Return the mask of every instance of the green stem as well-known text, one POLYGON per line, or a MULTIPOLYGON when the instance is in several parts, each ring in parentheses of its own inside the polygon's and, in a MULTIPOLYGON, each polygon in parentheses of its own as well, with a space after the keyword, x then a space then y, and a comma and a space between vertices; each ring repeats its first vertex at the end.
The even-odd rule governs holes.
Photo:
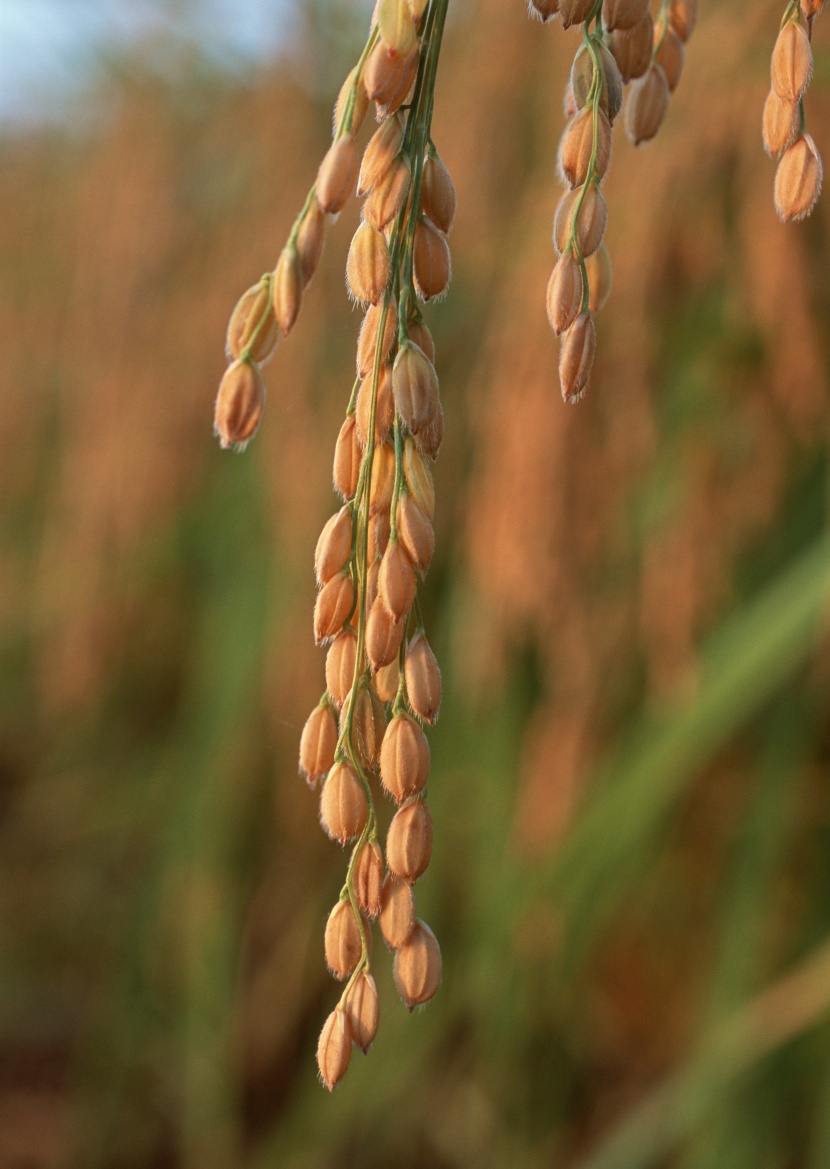
MULTIPOLYGON (((405 666, 406 656, 411 638, 408 634, 402 640, 399 652, 399 681, 397 693, 393 701, 392 712, 393 717, 406 713, 408 708, 408 696, 405 677, 405 666)), ((417 597, 415 603, 417 607, 417 597)))
POLYGON ((657 17, 656 26, 659 26, 661 30, 660 35, 654 46, 652 54, 652 63, 656 62, 665 41, 669 27, 668 12, 670 4, 670 0, 662 0, 661 6, 657 17))
POLYGON ((272 296, 273 274, 268 272, 261 279, 260 284, 266 287, 268 294, 265 308, 245 348, 240 357, 241 361, 248 363, 252 362, 252 353, 260 334, 267 324, 273 321, 274 317, 272 305, 272 296))
POLYGON ((390 541, 397 541, 397 506, 404 480, 403 457, 403 436, 400 418, 396 414, 394 432, 395 458, 395 479, 391 506, 390 523, 390 541))
POLYGON ((352 82, 350 86, 346 104, 335 134, 335 139, 352 132, 353 115, 356 102, 357 88, 361 78, 363 69, 370 53, 378 40, 379 32, 377 25, 373 25, 366 43, 357 64, 352 82))
POLYGON ((302 209, 292 226, 286 247, 296 249, 296 243, 298 234, 301 226, 305 218, 312 206, 316 197, 316 181, 310 189, 308 193, 302 209))
POLYGON ((359 375, 354 382, 346 414, 347 418, 354 414, 355 410, 357 394, 358 394, 361 383, 359 375))
MULTIPOLYGON (((355 73, 344 110, 334 136, 335 140, 346 134, 350 134, 351 130, 357 90, 357 86, 362 76, 363 69, 370 53, 376 44, 379 35, 377 26, 374 25, 359 58, 355 69, 355 73)), ((310 189, 303 206, 292 227, 287 243, 287 247, 296 247, 296 242, 299 230, 316 197, 316 181, 310 189)))
POLYGON ((342 1008, 354 983, 362 971, 370 969, 370 965, 366 927, 354 891, 354 872, 359 854, 361 849, 375 829, 374 814, 367 818, 367 822, 352 852, 343 889, 341 893, 341 900, 345 899, 344 892, 348 899, 358 924, 361 940, 361 956, 344 989, 338 1004, 342 1008))
POLYGON ((420 217, 422 175, 427 148, 431 141, 431 126, 434 107, 434 90, 449 0, 435 0, 435 6, 430 6, 424 38, 430 37, 423 68, 422 101, 415 101, 415 112, 410 118, 407 128, 407 135, 412 130, 409 144, 412 168, 410 216, 406 226, 406 237, 404 251, 404 267, 400 282, 399 298, 400 304, 399 327, 399 338, 406 338, 413 290, 412 270, 413 266, 414 237, 420 217))
POLYGON ((792 19, 798 20, 799 6, 798 0, 789 0, 780 24, 781 30, 792 19))

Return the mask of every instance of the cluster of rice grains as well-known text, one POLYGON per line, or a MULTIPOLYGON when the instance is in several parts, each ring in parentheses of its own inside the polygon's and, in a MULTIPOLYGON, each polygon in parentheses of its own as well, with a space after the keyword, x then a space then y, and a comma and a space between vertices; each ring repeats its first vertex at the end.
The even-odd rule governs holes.
POLYGON ((777 212, 783 222, 799 221, 811 213, 819 197, 823 174, 822 161, 812 138, 805 130, 804 96, 812 76, 813 60, 811 45, 812 25, 827 0, 790 0, 785 10, 771 59, 771 87, 764 107, 762 126, 764 146, 770 157, 779 159, 775 178, 774 199, 777 212))
POLYGON ((352 296, 366 309, 357 344, 357 376, 334 454, 334 483, 345 504, 325 524, 316 546, 315 567, 319 589, 314 612, 315 642, 328 645, 325 669, 326 691, 301 732, 300 768, 312 788, 320 791, 319 819, 329 837, 352 848, 345 883, 325 927, 325 955, 330 971, 346 985, 319 1038, 318 1063, 322 1082, 331 1090, 347 1070, 353 1044, 367 1052, 378 1027, 378 994, 371 970, 370 923, 375 920, 394 955, 394 983, 409 1010, 432 999, 441 981, 441 952, 433 932, 416 916, 413 886, 431 862, 432 822, 425 795, 431 757, 423 725, 436 722, 442 679, 423 627, 415 591, 433 556, 434 487, 430 463, 438 454, 444 428, 432 339, 418 304, 443 295, 452 273, 447 239, 455 214, 455 189, 430 137, 435 81, 448 0, 379 0, 365 50, 342 88, 335 111, 334 139, 274 271, 245 293, 231 317, 227 343, 231 360, 216 402, 215 428, 223 446, 242 446, 254 435, 263 411, 265 392, 260 367, 297 320, 304 290, 320 259, 327 218, 338 215, 355 192, 364 199, 361 220, 348 253, 347 282, 352 296), (397 807, 386 834, 384 851, 370 782, 376 776, 397 807), (372 103, 380 124, 360 157, 356 136, 372 103))
POLYGON ((611 265, 603 240, 607 222, 607 207, 601 186, 610 164, 613 125, 625 102, 626 133, 635 145, 651 140, 657 134, 682 71, 685 45, 697 22, 698 0, 662 0, 656 20, 652 17, 649 0, 527 0, 531 14, 546 23, 559 17, 564 27, 583 25, 583 43, 575 57, 565 95, 566 116, 570 119, 559 148, 560 175, 568 188, 556 211, 552 238, 558 257, 547 288, 547 313, 553 331, 562 338, 558 370, 564 401, 577 402, 585 392, 593 364, 597 338, 592 317, 604 306, 611 288, 611 265))
MULTIPOLYGON (((378 1026, 378 992, 371 972, 370 927, 374 920, 394 956, 394 985, 410 1010, 432 998, 441 982, 441 954, 435 935, 416 915, 413 887, 432 859, 432 821, 425 797, 431 757, 423 726, 434 723, 440 706, 441 674, 424 632, 416 592, 433 556, 435 497, 430 463, 438 454, 444 428, 433 342, 418 305, 445 293, 452 273, 448 242, 455 213, 454 186, 430 138, 435 84, 448 0, 378 0, 368 40, 336 103, 333 140, 276 266, 242 296, 231 317, 226 341, 230 362, 216 397, 215 428, 223 447, 243 448, 257 431, 266 400, 261 368, 294 325, 322 252, 327 222, 341 212, 355 192, 363 199, 362 217, 349 249, 346 274, 349 291, 366 310, 357 342, 357 375, 334 451, 334 485, 345 503, 324 526, 316 547, 315 640, 328 646, 325 668, 326 691, 301 732, 300 767, 310 786, 320 792, 320 823, 333 840, 352 847, 345 882, 325 928, 325 955, 331 973, 346 984, 319 1037, 318 1062, 322 1080, 330 1090, 346 1072, 353 1044, 368 1051, 378 1026), (370 782, 376 777, 397 806, 383 840, 370 782), (361 156, 356 138, 371 106, 380 124, 361 156)), ((612 268, 603 241, 608 214, 602 184, 610 163, 613 125, 624 106, 627 133, 635 146, 656 136, 681 75, 686 44, 696 24, 699 0, 662 0, 655 17, 647 0, 527 0, 532 14, 546 23, 559 16, 564 27, 582 24, 582 44, 574 60, 564 102, 569 121, 559 148, 559 168, 567 189, 556 212, 553 235, 558 258, 547 289, 547 316, 561 343, 559 370, 563 398, 574 403, 587 387, 597 342, 593 318, 608 298, 612 268)), ((764 140, 770 155, 780 156, 774 196, 782 220, 799 219, 810 212, 819 194, 822 162, 804 126, 803 96, 813 70, 809 31, 825 0, 790 0, 772 60, 772 87, 764 114, 764 140)))

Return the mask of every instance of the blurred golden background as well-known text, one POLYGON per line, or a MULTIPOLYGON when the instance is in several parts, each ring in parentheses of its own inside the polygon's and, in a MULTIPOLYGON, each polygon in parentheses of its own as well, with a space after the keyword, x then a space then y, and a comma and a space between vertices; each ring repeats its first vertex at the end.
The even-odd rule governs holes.
MULTIPOLYGON (((429 310, 448 429, 436 470, 438 551, 424 591, 428 631, 445 673, 445 707, 431 739, 435 852, 418 903, 443 945, 445 982, 432 1005, 408 1018, 391 985, 389 957, 375 944, 382 1021, 375 1046, 330 1098, 315 1079, 315 1039, 337 993, 323 966, 323 923, 343 880, 344 856, 318 829, 316 800, 296 774, 299 731, 323 687, 323 654, 312 646, 313 552, 319 529, 334 507, 330 458, 351 388, 358 317, 344 295, 343 272, 357 204, 334 226, 297 328, 266 370, 270 396, 262 431, 243 457, 220 452, 210 430, 227 318, 239 294, 274 263, 329 140, 331 105, 363 39, 370 3, 297 3, 277 58, 226 72, 193 42, 177 49, 158 37, 109 57, 62 122, 7 124, 0 140, 0 499, 0 688, 0 1168, 367 1169, 827 1169, 830 1164, 829 542, 827 532, 830 202, 797 228, 778 225, 759 127, 782 2, 711 1, 689 46, 684 76, 657 141, 635 151, 618 129, 607 191, 614 291, 598 323, 598 358, 587 399, 570 409, 559 400, 556 343, 544 318, 563 90, 579 33, 529 22, 522 0, 454 3, 438 85, 434 138, 459 192, 453 285, 447 302, 429 310)), ((815 24, 816 74, 807 99, 808 130, 830 158, 830 20, 815 24)))

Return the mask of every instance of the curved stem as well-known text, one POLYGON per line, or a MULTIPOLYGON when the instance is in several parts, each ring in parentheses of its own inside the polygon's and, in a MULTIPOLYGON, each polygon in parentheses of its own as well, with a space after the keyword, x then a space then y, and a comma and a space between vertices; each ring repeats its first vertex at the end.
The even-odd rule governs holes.
POLYGON ((240 356, 240 360, 247 363, 252 362, 252 354, 258 339, 263 329, 274 320, 272 302, 273 273, 267 273, 260 279, 260 285, 264 285, 268 293, 264 309, 256 326, 244 350, 240 356))
POLYGON ((354 71, 354 76, 351 83, 345 107, 340 122, 337 127, 335 138, 338 138, 345 134, 351 134, 354 110, 356 102, 357 88, 362 76, 363 69, 370 53, 377 42, 379 35, 378 25, 374 24, 354 71))
POLYGON ((652 55, 652 64, 655 63, 663 46, 669 27, 668 12, 670 4, 670 0, 662 0, 661 6, 655 24, 661 28, 661 33, 653 48, 652 55))

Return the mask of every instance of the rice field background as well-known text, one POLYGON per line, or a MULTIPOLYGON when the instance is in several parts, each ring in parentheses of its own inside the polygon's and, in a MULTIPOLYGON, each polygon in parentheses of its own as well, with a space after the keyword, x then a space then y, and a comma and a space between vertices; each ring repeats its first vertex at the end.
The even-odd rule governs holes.
MULTIPOLYGON (((343 880, 343 854, 318 829, 315 797, 297 776, 298 733, 323 687, 323 656, 311 639, 315 538, 334 506, 330 458, 350 389, 359 318, 344 293, 345 254, 359 214, 354 203, 335 225, 297 327, 266 370, 270 396, 262 430, 244 456, 220 452, 210 430, 228 315, 239 294, 274 263, 329 140, 331 104, 361 44, 370 6, 331 1, 295 7, 292 38, 273 61, 230 74, 194 45, 174 56, 156 41, 111 58, 64 123, 5 130, 0 151, 0 1167, 111 1169, 827 1169, 830 1161, 830 537, 827 530, 830 303, 827 197, 800 227, 778 225, 759 128, 780 4, 707 3, 659 139, 636 152, 618 132, 607 188, 614 293, 598 320, 599 352, 588 397, 574 409, 559 400, 556 343, 544 318, 563 90, 578 34, 528 22, 521 0, 454 4, 438 86, 434 138, 459 192, 452 289, 445 304, 428 308, 448 426, 436 472, 438 548, 425 590, 425 619, 444 672, 444 706, 431 740, 435 854, 418 896, 444 950, 444 984, 433 1003, 410 1017, 393 992, 389 958, 375 942, 382 1017, 377 1041, 330 1098, 315 1079, 316 1034, 337 995, 323 965, 323 924, 343 880)), ((807 124, 830 158, 830 22, 816 21, 807 124)))

